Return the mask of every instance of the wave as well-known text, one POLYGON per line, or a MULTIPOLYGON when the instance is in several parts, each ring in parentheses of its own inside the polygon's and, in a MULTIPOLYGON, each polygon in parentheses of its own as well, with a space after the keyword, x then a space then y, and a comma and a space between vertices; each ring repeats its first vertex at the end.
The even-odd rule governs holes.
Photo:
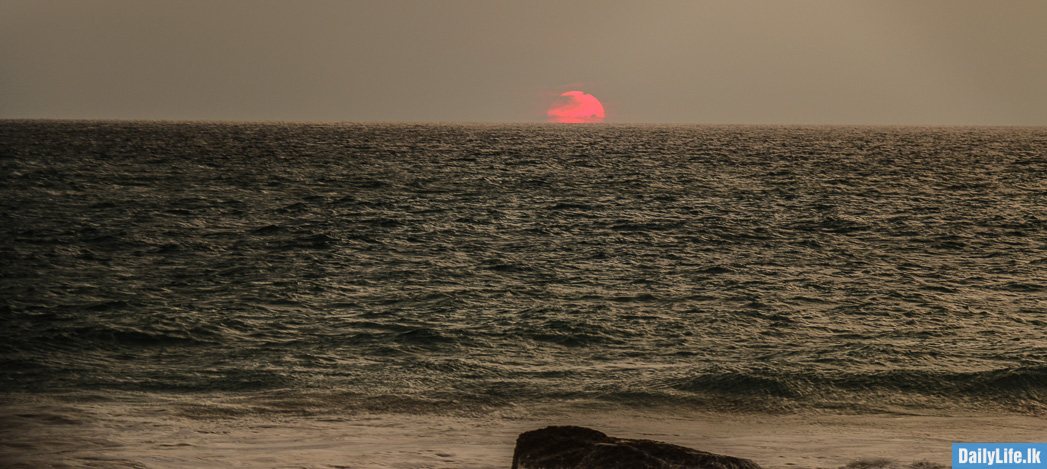
POLYGON ((335 387, 311 387, 290 375, 270 370, 245 370, 219 381, 208 379, 205 372, 194 379, 179 381, 159 377, 133 386, 112 388, 122 391, 149 391, 206 393, 236 391, 236 395, 214 394, 204 400, 182 402, 181 410, 202 417, 272 413, 343 415, 355 412, 371 412, 457 414, 511 412, 562 406, 598 409, 602 407, 707 412, 834 412, 860 414, 879 413, 908 414, 934 412, 1004 412, 1031 415, 1047 415, 1047 371, 1046 367, 1012 368, 973 373, 942 374, 914 372, 895 372, 841 376, 829 379, 773 372, 709 374, 657 383, 590 383, 573 386, 549 386, 544 380, 566 379, 565 373, 536 373, 528 377, 515 376, 504 367, 493 367, 474 361, 460 360, 453 363, 419 362, 416 369, 434 376, 459 376, 457 385, 427 387, 418 382, 390 380, 367 389, 342 389, 335 387))
POLYGON ((1047 366, 1024 366, 972 372, 948 372, 932 370, 886 370, 862 373, 853 372, 839 373, 789 372, 771 369, 707 372, 684 378, 673 379, 669 383, 673 389, 700 396, 722 397, 737 401, 739 397, 752 398, 751 404, 758 407, 786 406, 791 408, 814 407, 846 408, 857 411, 866 411, 883 409, 893 405, 914 407, 949 408, 954 406, 975 408, 992 407, 1022 412, 1047 413, 1047 366))

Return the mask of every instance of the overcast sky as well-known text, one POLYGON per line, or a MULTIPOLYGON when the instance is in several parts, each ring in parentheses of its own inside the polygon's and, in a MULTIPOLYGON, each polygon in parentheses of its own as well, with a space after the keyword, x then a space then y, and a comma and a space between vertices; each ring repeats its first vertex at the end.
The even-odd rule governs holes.
POLYGON ((799 124, 918 124, 1047 125, 1047 1, 975 0, 823 0, 621 1, 461 0, 289 1, 239 0, 0 0, 0 118, 202 119, 206 120, 542 122, 552 97, 569 89, 589 92, 603 102, 609 122, 799 124))

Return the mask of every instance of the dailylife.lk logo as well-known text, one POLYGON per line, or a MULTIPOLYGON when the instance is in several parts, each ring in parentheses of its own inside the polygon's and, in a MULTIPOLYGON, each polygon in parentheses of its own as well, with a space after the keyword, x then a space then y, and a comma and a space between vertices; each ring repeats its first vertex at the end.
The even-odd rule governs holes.
POLYGON ((1047 469, 1047 458, 1043 457, 1047 450, 1047 443, 952 443, 952 469, 981 469, 985 468, 1004 469, 1016 468, 1029 469, 1047 469))

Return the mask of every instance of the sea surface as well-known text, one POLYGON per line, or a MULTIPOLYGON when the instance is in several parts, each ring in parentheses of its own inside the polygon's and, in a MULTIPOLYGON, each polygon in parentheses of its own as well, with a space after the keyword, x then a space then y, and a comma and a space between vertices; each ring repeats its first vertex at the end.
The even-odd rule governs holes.
POLYGON ((989 411, 1043 416, 1047 409, 1047 128, 703 126, 581 124, 355 124, 51 121, 0 121, 0 399, 12 406, 47 398, 79 402, 160 402, 188 418, 284 415, 326 416, 368 412, 439 414, 498 412, 544 405, 755 412, 899 413, 989 411))

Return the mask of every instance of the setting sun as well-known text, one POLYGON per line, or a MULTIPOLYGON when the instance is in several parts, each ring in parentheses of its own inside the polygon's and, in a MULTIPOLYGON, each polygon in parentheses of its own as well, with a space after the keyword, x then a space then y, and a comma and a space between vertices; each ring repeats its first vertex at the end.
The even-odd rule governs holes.
POLYGON ((548 122, 561 123, 596 123, 603 122, 605 115, 603 106, 597 98, 581 91, 569 91, 561 94, 559 98, 552 103, 547 112, 548 122))

